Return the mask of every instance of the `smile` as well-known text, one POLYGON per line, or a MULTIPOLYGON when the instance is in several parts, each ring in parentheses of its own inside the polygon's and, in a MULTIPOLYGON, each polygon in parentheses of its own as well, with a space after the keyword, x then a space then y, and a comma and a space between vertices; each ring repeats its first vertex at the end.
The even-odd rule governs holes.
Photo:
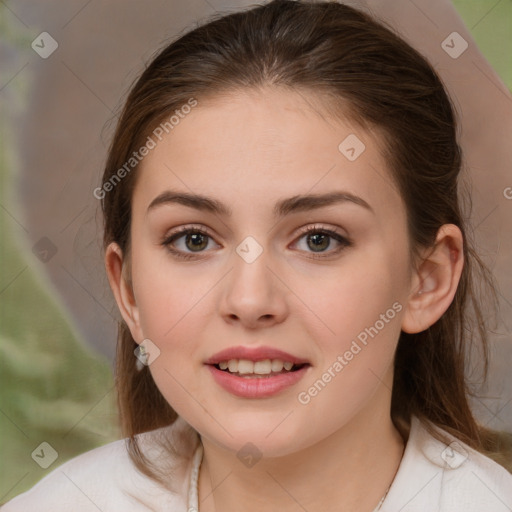
POLYGON ((217 353, 204 362, 213 378, 214 382, 224 390, 235 396, 246 398, 265 398, 274 396, 295 384, 302 379, 312 366, 308 360, 270 346, 232 346, 217 353))
MULTIPOLYGON (((285 369, 284 362, 277 360, 269 360, 254 362, 246 360, 229 360, 227 368, 221 369, 220 364, 212 364, 206 365, 216 384, 229 393, 238 397, 251 399, 272 397, 291 387, 299 382, 312 366, 306 363, 292 366, 289 370, 285 369), (280 371, 272 371, 272 365, 277 369, 279 364, 280 371), (236 364, 236 372, 230 372, 229 366, 234 369, 236 364), (256 373, 260 371, 266 373, 256 373)), ((221 364, 225 366, 226 360, 221 364)))
POLYGON ((246 359, 231 359, 229 360, 222 361, 216 366, 221 370, 226 371, 232 374, 242 375, 255 378, 267 376, 273 376, 285 372, 294 371, 305 365, 297 365, 289 361, 283 361, 280 359, 267 359, 253 362, 253 361, 246 359))

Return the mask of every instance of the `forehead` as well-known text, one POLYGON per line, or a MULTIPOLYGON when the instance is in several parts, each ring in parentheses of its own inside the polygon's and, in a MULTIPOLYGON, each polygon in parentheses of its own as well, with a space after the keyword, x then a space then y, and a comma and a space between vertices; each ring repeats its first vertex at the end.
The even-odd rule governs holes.
POLYGON ((396 209, 401 200, 381 153, 382 140, 377 132, 361 128, 358 124, 331 116, 327 104, 312 94, 276 88, 269 88, 262 90, 251 90, 203 99, 170 130, 162 138, 141 162, 133 201, 145 209, 156 196, 169 189, 213 196, 226 203, 254 208, 272 204, 279 198, 308 193, 323 193, 335 190, 343 190, 362 196, 374 209, 382 213, 391 207, 396 209))

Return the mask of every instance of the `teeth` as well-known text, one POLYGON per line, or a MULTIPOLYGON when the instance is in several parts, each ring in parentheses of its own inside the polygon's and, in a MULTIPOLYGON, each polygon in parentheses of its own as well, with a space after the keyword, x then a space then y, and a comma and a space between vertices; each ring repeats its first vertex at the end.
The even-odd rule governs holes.
POLYGON ((275 372, 281 372, 284 366, 284 362, 278 359, 274 359, 276 360, 272 360, 271 367, 272 371, 275 372))
POLYGON ((264 375, 265 374, 270 374, 272 370, 272 365, 271 360, 267 359, 268 360, 259 361, 255 362, 253 366, 253 373, 258 374, 264 375))
POLYGON ((234 359, 230 359, 232 360, 219 362, 219 367, 222 371, 228 369, 230 373, 238 373, 242 375, 248 374, 269 375, 272 373, 278 373, 284 371, 282 370, 290 371, 295 363, 287 361, 285 362, 279 359, 270 360, 270 359, 254 362, 249 360, 241 359, 240 360, 234 359))
MULTIPOLYGON (((238 373, 243 374, 255 373, 254 372, 254 363, 248 360, 243 360, 243 359, 238 361, 238 373)), ((231 367, 230 370, 231 372, 231 367)))

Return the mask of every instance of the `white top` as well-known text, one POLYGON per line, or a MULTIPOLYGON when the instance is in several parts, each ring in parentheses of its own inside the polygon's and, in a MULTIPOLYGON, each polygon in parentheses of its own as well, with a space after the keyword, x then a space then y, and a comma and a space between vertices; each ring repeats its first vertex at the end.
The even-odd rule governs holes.
MULTIPOLYGON (((129 458, 124 440, 119 440, 86 452, 64 463, 47 475, 28 491, 16 497, 2 507, 2 512, 99 512, 139 512, 151 510, 158 512, 194 512, 198 510, 198 475, 203 452, 202 443, 192 443, 188 456, 182 458, 176 457, 172 480, 178 492, 172 493, 138 471, 129 458)), ((432 437, 417 418, 413 416, 410 433, 399 469, 380 510, 386 512, 512 512, 512 475, 498 464, 446 433, 451 442, 447 445, 432 437)), ((164 453, 149 441, 160 432, 172 436, 191 431, 191 427, 180 417, 173 425, 138 435, 145 453, 152 454, 152 460, 162 460, 164 453)))

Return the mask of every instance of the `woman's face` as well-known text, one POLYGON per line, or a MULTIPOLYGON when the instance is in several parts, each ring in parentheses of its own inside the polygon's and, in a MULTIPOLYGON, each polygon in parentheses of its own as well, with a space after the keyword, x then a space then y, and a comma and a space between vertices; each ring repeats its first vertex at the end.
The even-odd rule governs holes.
POLYGON ((265 454, 284 455, 315 444, 344 427, 369 408, 385 401, 388 411, 392 376, 392 361, 410 288, 411 273, 405 208, 379 150, 377 135, 350 123, 323 119, 300 94, 273 88, 262 93, 252 91, 199 103, 143 159, 133 197, 131 267, 134 303, 129 324, 136 342, 149 338, 151 376, 170 405, 204 437, 225 448, 237 451, 249 441, 265 454), (284 363, 307 363, 299 370, 289 371, 284 363), (231 361, 226 371, 207 363, 231 361), (173 237, 181 228, 191 232, 173 237))

